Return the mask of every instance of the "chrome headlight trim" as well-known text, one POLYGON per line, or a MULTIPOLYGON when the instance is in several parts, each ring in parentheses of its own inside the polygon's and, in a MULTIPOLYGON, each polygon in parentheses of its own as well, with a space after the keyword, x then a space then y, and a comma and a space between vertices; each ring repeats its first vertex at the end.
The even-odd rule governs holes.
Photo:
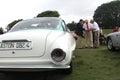
POLYGON ((52 51, 51 56, 52 60, 56 62, 60 62, 64 60, 66 56, 66 54, 63 50, 59 49, 56 49, 52 51))

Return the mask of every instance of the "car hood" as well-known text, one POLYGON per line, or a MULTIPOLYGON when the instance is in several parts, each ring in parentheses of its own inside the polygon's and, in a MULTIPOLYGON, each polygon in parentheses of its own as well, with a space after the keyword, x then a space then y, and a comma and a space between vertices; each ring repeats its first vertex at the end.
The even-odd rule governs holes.
POLYGON ((112 32, 114 33, 109 33, 106 37, 113 35, 120 34, 120 32, 112 32))
POLYGON ((13 32, 9 32, 4 34, 0 36, 0 42, 5 41, 16 41, 14 40, 19 41, 27 41, 31 42, 31 49, 27 50, 22 50, 24 49, 18 50, 20 49, 16 50, 12 49, 11 51, 11 49, 9 50, 5 49, 4 51, 4 49, 0 50, 0 53, 4 53, 5 54, 0 54, 0 57, 40 57, 44 55, 46 44, 46 40, 47 38, 50 34, 51 32, 52 34, 53 30, 46 30, 42 29, 44 30, 40 29, 42 30, 25 30, 13 32), (14 51, 14 56, 13 54, 14 51))

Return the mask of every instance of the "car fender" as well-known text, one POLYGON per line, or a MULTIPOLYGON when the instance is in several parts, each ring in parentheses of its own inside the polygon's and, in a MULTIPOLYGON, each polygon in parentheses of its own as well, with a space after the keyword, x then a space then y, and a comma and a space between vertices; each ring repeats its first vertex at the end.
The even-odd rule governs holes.
POLYGON ((66 58, 61 62, 56 62, 52 61, 56 64, 62 64, 60 65, 69 64, 71 61, 72 57, 72 53, 75 48, 75 42, 73 37, 71 36, 67 36, 69 35, 64 32, 56 32, 58 33, 52 32, 48 37, 46 43, 47 43, 46 47, 46 51, 45 52, 50 55, 48 56, 51 56, 52 51, 56 49, 60 49, 64 51, 66 54, 66 58), (51 35, 55 34, 54 35, 54 36, 51 35))

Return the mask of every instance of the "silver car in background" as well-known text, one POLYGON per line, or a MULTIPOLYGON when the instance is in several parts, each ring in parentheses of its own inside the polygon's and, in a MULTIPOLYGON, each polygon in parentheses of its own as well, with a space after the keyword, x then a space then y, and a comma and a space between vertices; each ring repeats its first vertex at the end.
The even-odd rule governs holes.
POLYGON ((120 48, 120 32, 114 32, 109 34, 108 34, 106 38, 107 38, 107 46, 108 50, 114 51, 115 50, 119 50, 120 48))

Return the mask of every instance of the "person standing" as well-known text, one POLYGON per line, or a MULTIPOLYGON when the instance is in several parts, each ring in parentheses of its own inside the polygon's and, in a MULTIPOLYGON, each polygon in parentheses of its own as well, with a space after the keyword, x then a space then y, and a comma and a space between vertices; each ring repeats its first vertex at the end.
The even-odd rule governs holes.
POLYGON ((4 33, 3 30, 2 26, 1 28, 0 26, 0 35, 4 33))
POLYGON ((92 49, 93 45, 93 41, 92 28, 92 24, 87 21, 89 20, 85 20, 85 22, 83 26, 83 27, 85 30, 85 35, 86 45, 84 46, 88 47, 91 47, 92 49))
POLYGON ((115 26, 113 30, 113 32, 118 32, 119 31, 119 27, 117 26, 115 26))
POLYGON ((76 26, 75 33, 76 34, 78 35, 77 44, 77 48, 83 48, 82 39, 84 37, 83 34, 83 29, 84 31, 83 26, 83 21, 84 20, 80 19, 76 26))
POLYGON ((92 18, 90 22, 91 23, 93 24, 93 31, 94 39, 93 37, 94 41, 93 39, 94 42, 93 43, 95 48, 98 48, 99 47, 99 43, 100 31, 99 24, 98 26, 97 22, 95 22, 92 18))

